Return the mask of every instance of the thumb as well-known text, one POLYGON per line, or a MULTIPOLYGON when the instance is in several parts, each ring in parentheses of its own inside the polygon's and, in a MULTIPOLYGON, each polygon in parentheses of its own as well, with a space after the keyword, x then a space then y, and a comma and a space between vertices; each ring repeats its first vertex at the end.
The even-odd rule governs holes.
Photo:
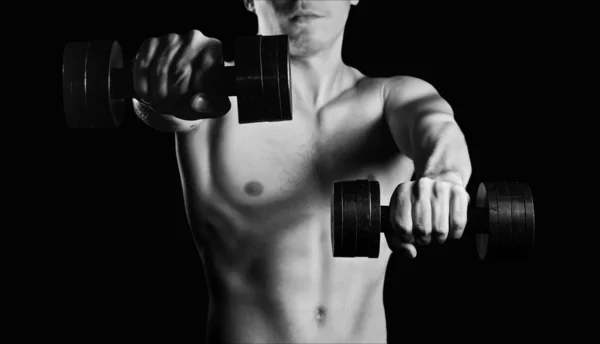
POLYGON ((413 259, 416 258, 417 254, 417 252, 416 247, 412 244, 404 244, 404 243, 400 245, 400 249, 404 254, 406 256, 409 258, 413 259))
POLYGON ((416 248, 413 244, 404 242, 400 237, 390 234, 386 233, 386 240, 388 241, 388 245, 392 251, 396 252, 401 252, 409 258, 413 259, 417 257, 417 252, 416 248))
POLYGON ((226 114, 231 108, 231 104, 227 96, 222 96, 212 95, 204 93, 197 93, 191 97, 190 102, 190 107, 192 111, 196 113, 196 116, 202 113, 203 117, 212 118, 220 117, 226 114))

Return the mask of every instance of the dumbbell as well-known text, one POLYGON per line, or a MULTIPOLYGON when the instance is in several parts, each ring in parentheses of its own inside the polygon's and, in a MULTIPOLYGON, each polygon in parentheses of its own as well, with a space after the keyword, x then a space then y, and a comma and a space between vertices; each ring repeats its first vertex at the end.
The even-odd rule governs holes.
MULTIPOLYGON (((535 236, 535 218, 533 198, 530 188, 526 183, 510 182, 483 182, 478 185, 478 191, 468 208, 467 224, 462 238, 474 238, 473 253, 481 260, 508 260, 527 259, 533 252, 535 236)), ((334 257, 364 257, 375 258, 379 257, 380 241, 380 233, 391 231, 390 210, 388 206, 380 206, 380 190, 378 181, 358 180, 354 181, 335 181, 331 204, 331 238, 334 257)))
MULTIPOLYGON (((70 42, 66 44, 63 56, 63 97, 66 122, 70 128, 113 128, 121 126, 126 113, 125 100, 129 101, 136 96, 133 86, 133 74, 130 66, 124 66, 122 49, 118 41, 102 40, 85 42, 70 42)), ((223 67, 220 89, 229 96, 237 96, 238 112, 238 120, 240 124, 270 121, 284 121, 292 119, 291 83, 288 35, 264 36, 254 36, 238 38, 234 45, 234 67, 223 67)))

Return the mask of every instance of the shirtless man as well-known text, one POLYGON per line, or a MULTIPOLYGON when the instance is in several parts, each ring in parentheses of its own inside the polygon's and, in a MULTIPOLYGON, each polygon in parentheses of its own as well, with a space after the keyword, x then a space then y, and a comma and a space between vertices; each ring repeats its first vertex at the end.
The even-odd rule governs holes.
POLYGON ((174 34, 147 40, 139 50, 134 69, 135 86, 139 97, 134 102, 137 115, 155 130, 175 133, 176 149, 188 219, 204 264, 209 291, 208 341, 228 343, 301 343, 354 342, 385 343, 387 336, 383 299, 384 276, 391 250, 399 250, 414 258, 419 246, 461 236, 466 223, 468 197, 465 188, 472 172, 465 139, 454 118, 452 109, 430 84, 414 77, 371 78, 343 63, 341 55, 344 30, 351 6, 360 0, 311 1, 291 0, 244 0, 245 6, 257 16, 260 35, 288 34, 290 43, 293 108, 293 121, 238 124, 236 99, 210 90, 217 70, 223 61, 220 42, 195 30, 185 37, 174 34), (380 181, 382 205, 390 205, 394 232, 382 234, 380 258, 333 258, 331 241, 330 204, 334 181, 367 178, 380 181))

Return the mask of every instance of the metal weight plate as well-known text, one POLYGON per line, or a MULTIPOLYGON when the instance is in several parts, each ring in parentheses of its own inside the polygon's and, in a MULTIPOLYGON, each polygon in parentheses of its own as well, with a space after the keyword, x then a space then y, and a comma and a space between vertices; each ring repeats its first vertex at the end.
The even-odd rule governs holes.
POLYGON ((357 190, 356 183, 347 181, 341 182, 334 182, 334 192, 332 200, 332 237, 333 253, 334 257, 355 257, 357 252, 357 190))
POLYGON ((334 182, 334 188, 333 195, 331 199, 331 206, 330 210, 331 216, 331 237, 333 256, 336 257, 341 257, 343 252, 344 239, 343 216, 344 211, 342 197, 342 182, 334 182))
POLYGON ((533 198, 532 193, 529 186, 525 183, 519 183, 522 188, 522 193, 524 202, 525 214, 525 237, 526 241, 523 245, 523 248, 529 257, 533 253, 535 245, 535 215, 533 198))
POLYGON ((535 234, 535 225, 533 205, 533 201, 530 190, 526 184, 510 182, 500 182, 496 183, 481 183, 477 195, 477 207, 486 207, 489 214, 489 221, 483 231, 488 233, 477 233, 477 252, 481 260, 513 260, 526 258, 532 253, 535 234))
POLYGON ((278 83, 281 112, 280 121, 293 120, 293 112, 291 76, 291 68, 289 54, 290 56, 289 47, 289 39, 286 35, 278 39, 278 83))
POLYGON ((378 258, 380 250, 381 221, 389 221, 389 219, 383 218, 382 220, 382 215, 380 201, 380 189, 378 181, 369 181, 369 187, 371 219, 370 226, 369 243, 369 247, 368 258, 378 258))
POLYGON ((477 229, 481 232, 476 234, 476 248, 478 256, 480 260, 486 260, 495 257, 498 238, 498 205, 496 193, 496 189, 494 183, 480 183, 478 189, 476 197, 476 207, 478 208, 487 209, 489 216, 489 222, 486 224, 487 228, 477 229))
POLYGON ((368 180, 358 180, 355 182, 356 188, 356 203, 357 207, 356 220, 356 236, 357 240, 356 247, 356 257, 368 257, 371 251, 371 243, 372 232, 371 228, 372 220, 371 221, 372 213, 372 203, 371 198, 370 185, 368 180))
POLYGON ((265 111, 264 120, 271 121, 292 120, 290 89, 291 90, 290 78, 288 38, 285 34, 275 36, 263 36, 261 39, 261 66, 263 90, 262 98, 265 111))
POLYGON ((88 42, 70 42, 65 45, 63 56, 63 100, 65 117, 67 124, 70 128, 84 128, 89 126, 86 110, 85 87, 85 73, 86 55, 88 47, 88 42))
POLYGON ((261 70, 261 52, 260 48, 261 40, 261 36, 243 37, 236 40, 234 46, 234 56, 236 76, 236 82, 235 84, 238 107, 238 122, 241 124, 259 122, 265 111, 262 100, 263 88, 261 70))
POLYGON ((235 90, 238 106, 238 120, 239 124, 258 122, 292 120, 291 85, 291 73, 289 63, 289 44, 287 35, 265 36, 242 37, 236 40, 234 49, 236 77, 235 90))
POLYGON ((133 91, 133 74, 131 73, 131 69, 128 69, 129 73, 124 73, 129 80, 124 80, 123 77, 119 78, 113 78, 113 74, 117 74, 114 70, 123 71, 124 65, 124 58, 122 49, 120 45, 117 41, 114 41, 112 45, 109 67, 109 81, 110 109, 113 120, 113 122, 117 128, 122 125, 125 118, 127 109, 124 102, 128 101, 131 102, 132 95, 125 93, 128 91, 133 91), (128 99, 123 98, 124 96, 128 99))
POLYGON ((357 185, 353 182, 343 182, 341 192, 342 190, 343 213, 342 222, 342 226, 344 233, 344 239, 342 256, 347 257, 355 257, 357 249, 357 201, 356 203, 357 185))
POLYGON ((357 240, 355 257, 365 257, 369 256, 370 246, 371 209, 371 204, 369 182, 368 180, 358 180, 354 183, 356 190, 356 202, 357 206, 356 225, 357 240))
POLYGON ((496 242, 495 256, 491 258, 498 260, 510 258, 510 253, 512 249, 511 243, 513 227, 512 214, 512 210, 510 194, 507 185, 503 182, 498 182, 496 186, 498 206, 498 233, 497 231, 498 238, 496 242))
POLYGON ((87 53, 86 68, 86 105, 90 123, 90 127, 97 128, 115 128, 121 126, 123 119, 124 111, 116 111, 119 107, 119 103, 123 104, 123 100, 113 100, 111 97, 110 73, 112 68, 123 67, 123 57, 120 46, 116 41, 104 41, 94 41, 90 42, 87 53))
POLYGON ((510 200, 512 220, 510 249, 504 257, 508 259, 521 259, 527 257, 527 247, 526 226, 525 209, 522 186, 517 183, 506 183, 510 196, 510 200))

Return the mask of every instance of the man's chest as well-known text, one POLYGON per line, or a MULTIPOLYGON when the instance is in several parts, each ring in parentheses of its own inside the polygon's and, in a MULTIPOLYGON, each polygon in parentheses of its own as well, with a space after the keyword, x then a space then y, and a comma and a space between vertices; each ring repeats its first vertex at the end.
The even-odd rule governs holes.
POLYGON ((206 199, 218 198, 233 206, 247 210, 272 209, 288 205, 327 202, 330 198, 334 180, 368 179, 385 180, 396 173, 406 159, 398 150, 381 113, 370 111, 354 102, 347 102, 332 106, 326 107, 315 113, 297 113, 292 121, 259 123, 240 125, 237 121, 234 105, 231 113, 222 118, 208 121, 192 138, 186 140, 179 154, 180 164, 197 166, 183 171, 186 179, 199 179, 194 192, 206 199), (185 175, 188 170, 195 175, 185 175))

